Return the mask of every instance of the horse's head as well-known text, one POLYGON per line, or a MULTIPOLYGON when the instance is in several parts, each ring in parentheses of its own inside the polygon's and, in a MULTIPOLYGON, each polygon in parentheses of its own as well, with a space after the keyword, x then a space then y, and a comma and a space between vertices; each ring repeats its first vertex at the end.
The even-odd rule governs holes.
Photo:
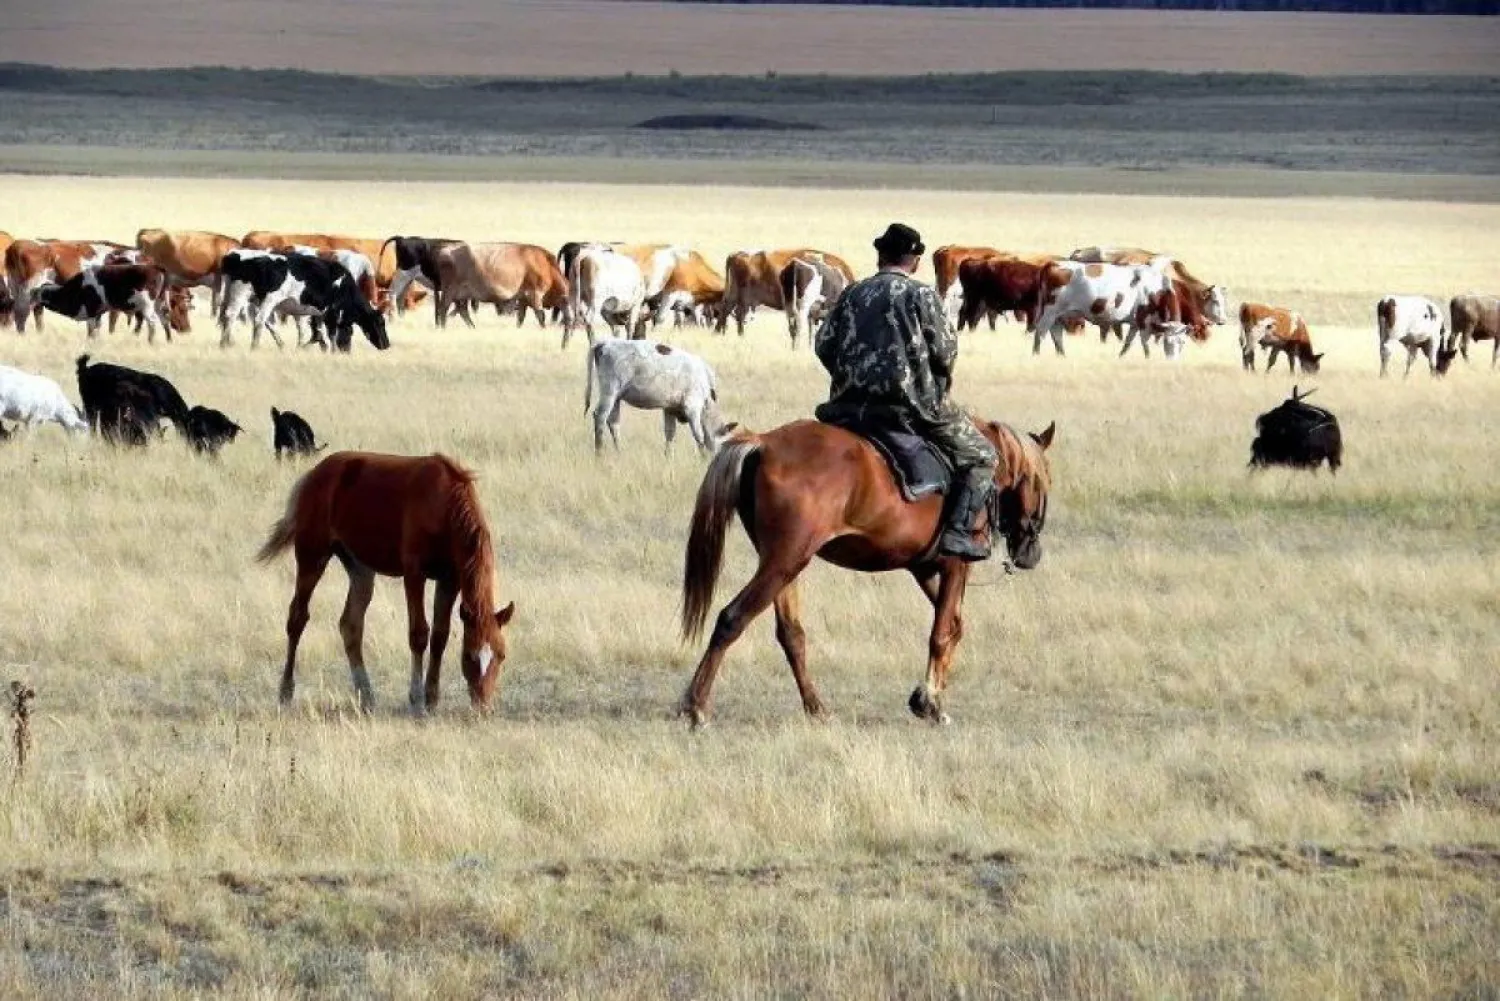
POLYGON ((991 523, 1005 539, 1012 561, 1018 569, 1032 569, 1040 562, 1042 555, 1040 536, 1046 523, 1050 485, 1050 467, 1046 454, 1055 437, 1055 421, 1040 433, 1019 433, 1004 425, 991 422, 986 427, 987 435, 1001 454, 990 506, 991 523))
POLYGON ((469 688, 472 703, 481 710, 487 712, 499 680, 501 666, 507 654, 506 642, 503 631, 514 615, 514 601, 503 608, 477 615, 463 607, 459 608, 463 627, 463 641, 461 669, 469 688))

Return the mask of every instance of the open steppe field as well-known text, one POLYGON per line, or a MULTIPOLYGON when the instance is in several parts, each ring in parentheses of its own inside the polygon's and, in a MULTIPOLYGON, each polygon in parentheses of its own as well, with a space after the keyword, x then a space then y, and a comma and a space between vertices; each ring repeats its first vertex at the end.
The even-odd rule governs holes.
MULTIPOLYGON (((863 577, 815 565, 803 587, 811 669, 836 720, 805 722, 767 618, 734 648, 717 686, 714 726, 696 735, 670 716, 699 653, 676 642, 682 547, 703 463, 684 439, 664 458, 658 418, 628 410, 622 451, 596 460, 582 407, 583 347, 486 312, 477 331, 434 332, 426 312, 395 323, 387 354, 358 341, 351 357, 218 343, 203 307, 191 335, 153 348, 123 332, 86 345, 79 325, 49 316, 44 334, 0 332, 0 361, 53 376, 73 398, 78 353, 167 374, 190 401, 223 409, 249 430, 214 463, 173 440, 131 454, 45 427, 0 446, 6 532, 0 551, 0 676, 37 686, 29 768, 0 780, 0 993, 6 996, 477 997, 1492 997, 1500 983, 1500 696, 1497 686, 1500 373, 1489 371, 1488 343, 1444 380, 1379 378, 1372 303, 1387 291, 1447 296, 1500 287, 1500 206, 1420 202, 511 184, 409 184, 3 177, 8 232, 130 240, 140 226, 434 234, 557 244, 579 238, 682 241, 717 259, 739 247, 811 243, 871 269, 870 239, 894 217, 919 226, 927 240, 1037 250, 1123 242, 1173 251, 1232 295, 1301 308, 1325 357, 1315 399, 1342 418, 1347 464, 1337 476, 1245 471, 1254 416, 1286 397, 1292 377, 1243 374, 1229 327, 1173 365, 1074 337, 1067 357, 1034 356, 1016 324, 964 336, 957 395, 975 410, 1036 431, 1055 419, 1054 492, 1041 567, 1007 577, 996 561, 975 571, 944 729, 911 719, 904 702, 924 667, 929 606, 906 576, 863 577), (496 715, 472 716, 450 651, 442 706, 423 722, 405 714, 405 616, 396 582, 379 584, 365 635, 379 705, 371 720, 356 714, 336 627, 345 578, 331 568, 315 600, 292 711, 275 707, 292 566, 251 560, 302 466, 272 459, 268 409, 295 408, 335 447, 450 454, 474 469, 498 546, 501 600, 518 604, 496 715)), ((672 339, 716 366, 725 415, 760 430, 809 413, 827 384, 810 352, 790 350, 780 317, 762 314, 743 339, 692 329, 672 339)), ((718 600, 748 578, 751 548, 736 528, 718 600)))

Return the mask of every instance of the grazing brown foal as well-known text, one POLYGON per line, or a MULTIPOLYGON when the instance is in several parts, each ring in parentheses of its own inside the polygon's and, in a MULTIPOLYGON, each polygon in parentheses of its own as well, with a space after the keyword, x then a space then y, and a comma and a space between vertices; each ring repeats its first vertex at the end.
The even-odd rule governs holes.
POLYGON ((474 706, 487 712, 507 652, 503 628, 512 618, 514 601, 496 612, 493 597, 495 568, 492 544, 470 473, 445 456, 410 457, 339 451, 322 460, 293 487, 284 513, 256 557, 266 563, 290 547, 294 550, 298 574, 287 620, 287 651, 279 697, 284 705, 293 698, 296 649, 308 621, 311 596, 332 557, 338 557, 351 581, 339 627, 362 710, 373 709, 373 696, 362 653, 363 625, 377 575, 402 577, 407 602, 411 658, 410 705, 418 715, 438 703, 441 660, 448 640, 453 606, 458 601, 463 629, 461 666, 474 706), (436 582, 431 629, 423 612, 426 581, 436 582), (430 653, 424 687, 421 661, 430 641, 430 653))
MULTIPOLYGON (((774 606, 777 639, 789 663, 807 714, 820 717, 825 710, 805 668, 805 644, 796 579, 815 556, 859 572, 910 571, 934 607, 926 680, 912 692, 908 706, 916 716, 947 723, 942 701, 950 665, 962 632, 961 607, 970 565, 958 559, 934 556, 944 500, 935 494, 910 503, 904 499, 885 460, 865 439, 840 428, 813 421, 797 421, 763 434, 737 433, 716 453, 699 489, 685 559, 682 617, 684 639, 697 639, 706 623, 721 565, 727 523, 737 511, 760 559, 752 580, 721 611, 707 648, 679 708, 695 727, 707 721, 711 688, 727 648, 768 605, 774 606)), ((988 523, 1004 537, 1015 566, 1030 570, 1041 558, 1040 534, 1045 524, 1051 473, 1045 453, 1054 438, 1055 424, 1040 434, 1022 435, 1004 424, 974 421, 1000 454, 988 523)))

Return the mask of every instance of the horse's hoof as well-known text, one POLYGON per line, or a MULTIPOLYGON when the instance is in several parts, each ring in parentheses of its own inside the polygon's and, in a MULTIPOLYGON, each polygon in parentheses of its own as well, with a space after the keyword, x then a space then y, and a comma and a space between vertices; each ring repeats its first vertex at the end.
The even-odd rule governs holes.
POLYGON ((913 715, 919 718, 927 718, 930 714, 930 703, 922 687, 918 686, 913 691, 908 701, 908 708, 913 715))
POLYGON ((946 712, 940 711, 932 717, 934 725, 941 726, 949 726, 952 722, 951 717, 946 712))

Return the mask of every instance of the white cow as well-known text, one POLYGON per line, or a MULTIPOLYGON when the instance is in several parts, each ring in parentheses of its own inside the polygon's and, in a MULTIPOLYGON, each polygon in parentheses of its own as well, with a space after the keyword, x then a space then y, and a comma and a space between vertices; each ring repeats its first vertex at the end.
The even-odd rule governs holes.
MULTIPOLYGON (((1120 336, 1125 325, 1137 322, 1137 311, 1151 304, 1151 297, 1171 292, 1171 280, 1165 269, 1163 258, 1146 265, 1119 265, 1062 261, 1051 265, 1042 275, 1041 310, 1034 327, 1034 354, 1039 353, 1043 336, 1050 334, 1058 355, 1064 354, 1062 321, 1079 316, 1098 327, 1104 336, 1113 331, 1120 336)), ((1175 327, 1168 325, 1162 331, 1168 335, 1177 333, 1175 327)))
POLYGON ((582 323, 591 345, 594 341, 594 323, 605 323, 615 336, 636 330, 646 296, 646 278, 635 260, 602 244, 589 244, 582 248, 573 262, 568 275, 569 291, 569 317, 565 320, 562 344, 566 346, 576 325, 582 323))
POLYGON ((88 431, 88 425, 74 405, 67 399, 59 385, 49 378, 7 366, 0 366, 0 418, 17 421, 28 426, 40 423, 55 422, 70 431, 88 431))
POLYGON ((682 349, 647 340, 604 339, 592 345, 588 353, 584 410, 588 413, 597 382, 598 402, 592 407, 596 453, 602 450, 606 426, 615 447, 619 447, 617 428, 623 403, 640 409, 662 409, 666 446, 670 450, 678 422, 687 424, 700 450, 711 451, 732 426, 722 426, 717 406, 717 386, 715 372, 702 359, 682 349))
POLYGON ((1446 323, 1443 312, 1436 303, 1426 297, 1406 295, 1395 295, 1382 298, 1377 304, 1376 314, 1382 377, 1386 376, 1393 341, 1406 348, 1407 360, 1405 375, 1409 376, 1412 365, 1419 352, 1426 356, 1431 374, 1439 374, 1439 355, 1446 333, 1446 323))

